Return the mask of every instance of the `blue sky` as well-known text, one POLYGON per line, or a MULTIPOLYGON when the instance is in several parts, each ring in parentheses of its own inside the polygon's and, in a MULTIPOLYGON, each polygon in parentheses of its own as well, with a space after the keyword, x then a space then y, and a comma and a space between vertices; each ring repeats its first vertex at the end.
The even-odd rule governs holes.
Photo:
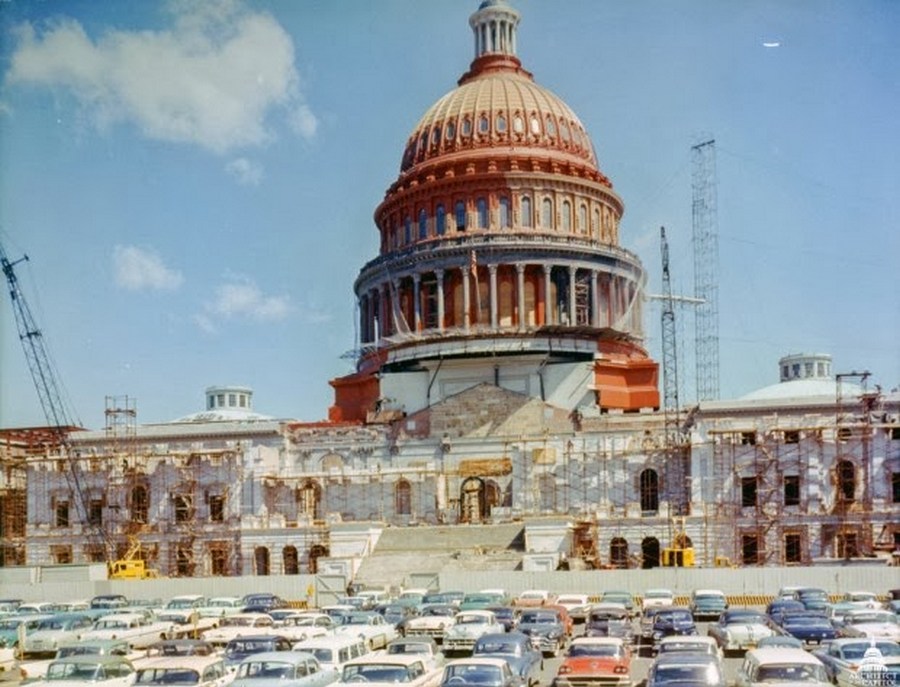
MULTIPOLYGON (((105 397, 130 395, 142 423, 165 421, 202 409, 207 385, 251 385, 257 412, 312 421, 324 419, 333 397, 327 380, 351 371, 356 319, 352 284, 361 266, 378 252, 372 213, 397 174, 407 136, 431 103, 453 87, 474 56, 468 20, 477 0, 345 0, 98 3, 93 0, 4 0, 0 5, 0 239, 12 259, 27 253, 31 260, 16 267, 19 280, 49 347, 76 418, 90 428, 103 428, 105 397)), ((513 0, 522 15, 517 53, 539 83, 567 101, 588 129, 604 171, 626 203, 620 242, 643 258, 653 293, 660 290, 659 226, 668 228, 674 291, 692 293, 690 146, 705 134, 716 139, 718 188, 720 388, 729 399, 777 381, 777 358, 792 352, 830 352, 837 372, 866 369, 885 390, 900 385, 900 134, 899 3, 892 0, 759 0, 752 2, 633 0, 513 0)), ((0 305, 0 428, 45 423, 19 342, 7 295, 0 305)), ((692 395, 692 316, 678 312, 684 399, 692 395)), ((647 348, 660 360, 659 305, 646 307, 647 348)))

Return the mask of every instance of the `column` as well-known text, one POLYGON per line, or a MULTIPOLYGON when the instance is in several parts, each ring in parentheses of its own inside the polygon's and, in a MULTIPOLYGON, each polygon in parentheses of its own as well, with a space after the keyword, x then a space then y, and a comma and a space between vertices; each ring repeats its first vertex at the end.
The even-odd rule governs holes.
POLYGON ((421 305, 420 289, 421 285, 421 276, 418 272, 413 275, 414 293, 414 331, 419 332, 422 330, 421 305))
POLYGON ((488 264, 489 271, 490 307, 490 318, 491 328, 496 330, 498 323, 498 304, 497 281, 497 276, 498 266, 495 264, 488 264))
POLYGON ((444 270, 436 270, 437 288, 437 297, 438 319, 438 327, 439 331, 443 332, 445 327, 445 314, 444 291, 444 270))
POLYGON ((591 270, 590 277, 591 311, 591 326, 599 328, 600 326, 598 281, 598 275, 597 270, 591 270))
POLYGON ((465 331, 469 330, 471 325, 470 308, 470 294, 469 271, 468 265, 463 265, 461 269, 463 289, 463 327, 465 331))
POLYGON ((554 323, 553 318, 553 308, 551 290, 551 277, 552 265, 543 264, 544 278, 544 325, 549 325, 554 323))
POLYGON ((518 327, 521 331, 527 326, 527 316, 525 312, 525 284, 524 279, 525 265, 521 263, 516 263, 517 279, 517 296, 518 318, 518 327))
POLYGON ((381 283, 379 286, 379 304, 380 326, 380 338, 382 338, 389 335, 390 329, 387 301, 387 297, 386 293, 387 289, 386 283, 381 283))
POLYGON ((569 307, 568 312, 569 326, 576 326, 576 275, 577 269, 575 265, 569 265, 569 307))
POLYGON ((608 291, 609 293, 608 320, 609 327, 614 327, 616 322, 618 303, 618 290, 615 276, 611 275, 610 274, 608 291))

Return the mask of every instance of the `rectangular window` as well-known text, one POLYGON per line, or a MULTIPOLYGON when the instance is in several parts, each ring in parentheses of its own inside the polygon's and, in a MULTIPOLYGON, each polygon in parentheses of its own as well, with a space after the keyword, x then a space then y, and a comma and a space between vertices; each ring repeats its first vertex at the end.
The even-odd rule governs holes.
POLYGON ((891 430, 891 440, 894 441, 900 441, 900 427, 892 427, 891 430))
POLYGON ((224 497, 221 495, 211 495, 209 498, 209 512, 210 520, 216 522, 222 522, 224 519, 224 497))
POLYGON ((103 519, 102 515, 103 507, 103 499, 91 499, 89 506, 88 521, 91 526, 98 526, 102 525, 103 519))
POLYGON ((742 537, 742 563, 745 565, 757 565, 759 562, 759 537, 755 534, 744 534, 742 537))
POLYGON ((785 431, 783 435, 785 444, 795 444, 799 443, 800 437, 799 431, 793 430, 788 430, 790 431, 785 431))
POLYGON ((784 535, 785 563, 802 563, 802 542, 801 535, 796 533, 789 533, 784 535))
POLYGON ((188 495, 177 494, 173 497, 174 505, 175 522, 188 522, 193 516, 192 498, 188 495))
POLYGON ((756 432, 754 431, 741 432, 741 445, 756 445, 756 432))
POLYGON ((64 565, 73 563, 72 554, 72 549, 71 545, 50 545, 50 553, 54 563, 58 565, 64 565))
POLYGON ((61 528, 69 528, 69 501, 57 501, 55 507, 55 526, 61 528))
POLYGON ((757 477, 743 477, 741 480, 741 503, 743 508, 754 507, 757 505, 757 477))
POLYGON ((210 571, 212 575, 221 576, 228 575, 228 558, 229 548, 227 542, 210 542, 209 546, 210 562, 210 571))
POLYGON ((796 506, 800 505, 800 475, 784 475, 784 506, 796 506))
POLYGON ((892 503, 900 503, 900 472, 892 472, 892 503))

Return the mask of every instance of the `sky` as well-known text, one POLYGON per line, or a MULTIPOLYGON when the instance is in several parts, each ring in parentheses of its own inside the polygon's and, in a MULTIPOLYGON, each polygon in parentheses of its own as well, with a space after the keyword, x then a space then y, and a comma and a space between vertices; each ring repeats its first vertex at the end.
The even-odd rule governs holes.
MULTIPOLYGON (((107 398, 130 398, 140 423, 165 422, 203 409, 208 385, 244 385, 254 389, 254 411, 279 418, 322 421, 334 396, 328 380, 352 372, 357 320, 352 282, 379 248, 373 212, 398 174, 406 139, 430 105, 455 86, 475 55, 468 19, 478 0, 187 0, 102 3, 91 0, 0 0, 0 242, 13 261, 21 288, 50 352, 73 420, 88 428, 103 429, 107 398)), ((681 0, 512 0, 519 12, 518 55, 537 82, 570 104, 590 134, 602 169, 626 204, 619 241, 641 257, 652 294, 661 292, 659 226, 667 227, 673 292, 693 294, 691 146, 707 137, 715 139, 719 286, 719 384, 722 398, 734 398, 778 381, 778 358, 800 352, 832 354, 835 372, 867 371, 886 391, 900 385, 900 41, 900 4, 894 0, 681 0)), ((0 299, 0 429, 46 423, 18 337, 10 298, 0 299)), ((676 313, 682 400, 693 396, 693 312, 680 306, 676 313)), ((646 350, 661 361, 659 304, 651 301, 645 307, 646 350)))

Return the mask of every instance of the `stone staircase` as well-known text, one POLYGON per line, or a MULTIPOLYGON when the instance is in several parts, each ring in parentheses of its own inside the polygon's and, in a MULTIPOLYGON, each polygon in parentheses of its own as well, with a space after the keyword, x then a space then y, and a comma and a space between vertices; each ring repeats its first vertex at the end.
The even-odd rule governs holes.
POLYGON ((384 529, 372 554, 363 559, 354 581, 366 587, 374 588, 407 586, 410 576, 453 570, 520 570, 524 547, 524 525, 520 523, 493 524, 438 526, 391 527, 384 529))

